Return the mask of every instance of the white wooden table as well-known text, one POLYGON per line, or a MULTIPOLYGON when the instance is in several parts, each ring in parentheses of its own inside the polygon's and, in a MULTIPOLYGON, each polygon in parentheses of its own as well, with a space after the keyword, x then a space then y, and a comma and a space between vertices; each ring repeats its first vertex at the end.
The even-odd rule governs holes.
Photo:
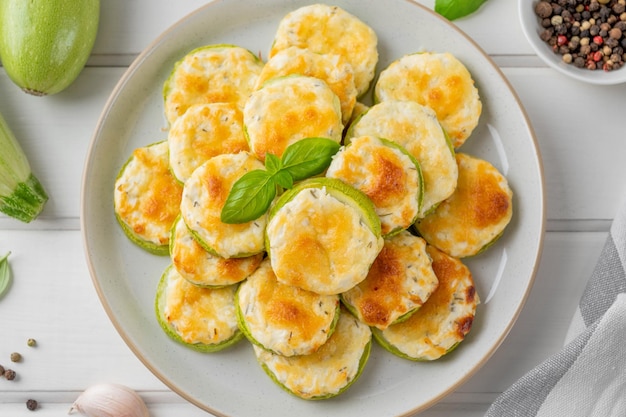
MULTIPOLYGON (((24 405, 28 398, 39 400, 38 416, 64 416, 75 398, 89 385, 105 381, 118 382, 136 389, 146 401, 153 416, 206 416, 205 412, 181 399, 147 370, 123 342, 106 315, 98 299, 84 260, 79 218, 81 177, 85 155, 97 120, 112 89, 134 58, 159 34, 188 13, 203 5, 206 0, 103 0, 98 38, 88 65, 70 88, 57 95, 43 98, 25 95, 0 70, 0 110, 21 142, 35 172, 45 185, 51 197, 41 217, 28 225, 0 216, 0 255, 11 251, 10 261, 14 279, 9 293, 0 300, 0 363, 17 370, 18 378, 14 381, 0 380, 0 416, 31 415, 24 405), (8 358, 14 350, 22 353, 24 360, 15 365, 8 358), (39 341, 35 349, 26 345, 28 337, 39 341)), ((475 15, 455 22, 495 60, 518 93, 528 113, 536 133, 543 158, 547 199, 547 231, 540 267, 529 299, 512 331, 489 362, 454 393, 420 415, 427 416, 482 416, 495 397, 530 369, 561 348, 574 310, 601 249, 622 196, 626 193, 626 175, 623 109, 626 85, 603 87, 586 85, 566 78, 546 66, 536 57, 524 37, 518 21, 516 0, 490 0, 475 15)), ((434 0, 421 0, 427 7, 433 7, 434 0)))

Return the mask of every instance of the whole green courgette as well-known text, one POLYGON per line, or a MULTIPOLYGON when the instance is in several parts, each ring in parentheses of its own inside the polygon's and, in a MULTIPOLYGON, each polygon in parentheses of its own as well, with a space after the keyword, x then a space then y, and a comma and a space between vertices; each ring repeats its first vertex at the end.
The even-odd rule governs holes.
POLYGON ((31 222, 39 215, 49 197, 38 179, 32 174, 30 165, 27 158, 5 120, 0 113, 0 212, 26 223, 31 222))

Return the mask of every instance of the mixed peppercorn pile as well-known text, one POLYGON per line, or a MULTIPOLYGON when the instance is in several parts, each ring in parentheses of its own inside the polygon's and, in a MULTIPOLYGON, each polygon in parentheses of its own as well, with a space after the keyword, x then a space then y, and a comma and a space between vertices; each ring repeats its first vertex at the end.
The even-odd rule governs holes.
POLYGON ((559 0, 555 1, 540 1, 535 6, 535 13, 540 20, 543 29, 540 35, 541 39, 549 44, 555 53, 560 54, 564 62, 580 68, 609 71, 619 68, 625 64, 626 56, 626 0, 559 0))

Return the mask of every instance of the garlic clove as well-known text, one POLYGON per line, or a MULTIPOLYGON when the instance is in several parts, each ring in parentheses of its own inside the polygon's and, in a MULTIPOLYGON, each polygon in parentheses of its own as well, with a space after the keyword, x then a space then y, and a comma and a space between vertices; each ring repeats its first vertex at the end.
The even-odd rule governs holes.
POLYGON ((71 414, 78 412, 88 417, 149 417, 149 412, 142 398, 133 390, 121 384, 107 383, 103 383, 88 387, 75 401, 67 414, 71 414))

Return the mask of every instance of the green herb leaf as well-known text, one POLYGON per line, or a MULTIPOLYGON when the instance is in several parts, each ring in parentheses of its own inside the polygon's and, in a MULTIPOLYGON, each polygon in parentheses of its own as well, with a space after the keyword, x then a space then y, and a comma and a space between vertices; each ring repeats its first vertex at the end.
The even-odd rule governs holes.
POLYGON ((294 143, 286 148, 283 154, 282 159, 283 169, 290 173, 294 182, 322 173, 330 164, 333 155, 339 150, 340 146, 337 142, 326 138, 305 138, 294 143))
POLYGON ((9 251, 4 257, 0 258, 0 298, 5 293, 9 286, 11 276, 10 275, 10 270, 8 261, 8 257, 11 253, 9 251))
POLYGON ((223 223, 231 224, 240 223, 245 223, 256 219, 266 212, 270 205, 276 194, 276 185, 272 178, 272 174, 263 170, 255 170, 247 173, 240 178, 234 183, 221 212, 220 218, 223 223))
POLYGON ((290 173, 289 172, 284 170, 280 170, 274 174, 272 178, 274 182, 283 188, 288 189, 292 188, 293 186, 293 179, 290 173))
POLYGON ((436 0, 434 10, 441 15, 452 21, 459 18, 464 17, 476 11, 487 0, 436 0))
POLYGON ((276 155, 268 153, 265 156, 265 167, 268 172, 272 174, 278 172, 282 167, 282 162, 276 155))

